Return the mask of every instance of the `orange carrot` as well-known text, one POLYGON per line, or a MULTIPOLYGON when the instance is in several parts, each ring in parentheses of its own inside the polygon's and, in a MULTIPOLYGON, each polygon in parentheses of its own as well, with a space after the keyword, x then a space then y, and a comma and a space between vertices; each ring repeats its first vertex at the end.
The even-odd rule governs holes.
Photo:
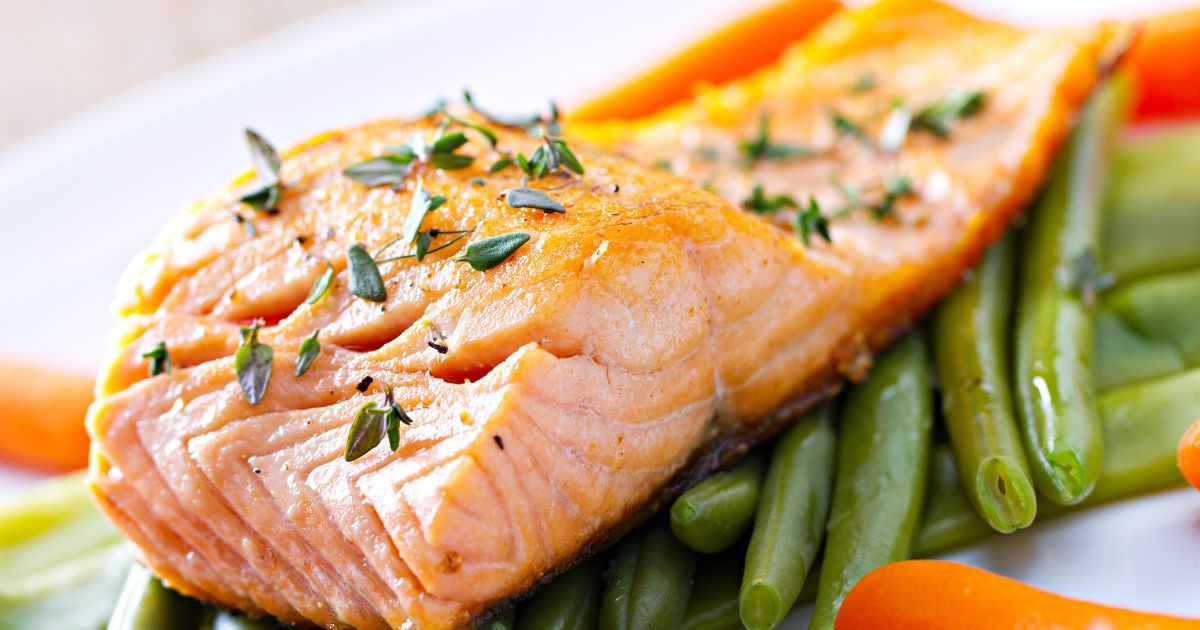
POLYGON ((886 565, 873 571, 859 581, 844 600, 835 624, 836 630, 875 630, 881 628, 896 630, 955 630, 963 628, 982 630, 1024 628, 1104 628, 1108 630, 1151 628, 1166 630, 1200 628, 1200 621, 1132 611, 1074 600, 1037 589, 1017 581, 966 565, 946 561, 913 560, 886 565))
POLYGON ((571 118, 580 121, 596 121, 612 119, 631 119, 650 114, 666 106, 691 96, 694 85, 699 82, 722 83, 746 74, 777 59, 789 45, 802 38, 841 6, 835 0, 782 0, 729 24, 703 38, 688 48, 631 80, 570 111, 571 118))
POLYGON ((0 361, 0 460, 36 469, 54 472, 64 472, 86 466, 89 441, 84 426, 84 417, 93 397, 93 377, 82 373, 50 367, 22 359, 3 357, 0 361))
POLYGON ((1193 9, 1157 17, 1147 21, 1141 37, 1129 53, 1128 62, 1141 86, 1141 93, 1135 111, 1135 118, 1139 120, 1168 119, 1200 116, 1200 9, 1193 9))
POLYGON ((1185 479, 1196 488, 1200 490, 1200 421, 1198 421, 1185 432, 1180 441, 1177 453, 1178 466, 1185 479))

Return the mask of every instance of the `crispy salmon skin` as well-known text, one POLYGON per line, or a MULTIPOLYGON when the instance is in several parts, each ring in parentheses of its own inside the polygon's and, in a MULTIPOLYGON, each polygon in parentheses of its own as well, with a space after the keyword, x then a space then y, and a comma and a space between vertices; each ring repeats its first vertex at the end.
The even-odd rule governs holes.
MULTIPOLYGON (((789 417, 778 409, 803 407, 831 393, 842 376, 861 376, 876 350, 955 283, 967 265, 1033 195, 1057 146, 1112 53, 1116 31, 1107 27, 1029 33, 974 20, 935 5, 893 2, 837 18, 775 68, 637 124, 567 126, 566 135, 585 171, 526 176, 515 166, 489 173, 502 156, 532 156, 542 139, 471 117, 496 133, 494 148, 481 133, 438 114, 415 121, 381 121, 319 136, 283 155, 278 205, 260 212, 241 202, 250 174, 185 211, 131 266, 118 297, 121 326, 87 421, 93 444, 89 483, 96 502, 133 542, 137 557, 178 591, 227 607, 323 627, 459 627, 478 620, 609 540, 683 484, 776 430, 789 417), (831 220, 828 241, 815 230, 803 244, 790 227, 797 209, 784 202, 757 217, 734 204, 761 182, 767 197, 781 192, 835 206, 834 174, 869 194, 887 176, 904 176, 911 186, 884 212, 870 212, 873 197, 831 220), (951 120, 945 137, 910 130, 902 148, 881 152, 873 105, 938 99, 958 85, 983 92, 985 101, 972 115, 951 120), (369 186, 344 175, 343 168, 395 151, 389 145, 429 146, 447 124, 470 139, 456 154, 476 158, 462 169, 440 170, 427 155, 414 159, 397 184, 369 186), (348 251, 357 243, 370 255, 405 231, 417 195, 445 197, 418 226, 432 240, 427 256, 377 262, 384 295, 365 299, 363 261, 348 269, 348 251), (404 409, 394 450, 387 440, 350 462, 344 456, 352 422, 367 402, 404 409), (262 401, 252 403, 238 377, 240 328, 256 321, 271 373, 262 401), (806 146, 785 159, 741 160, 737 141, 754 135, 762 112, 770 112, 770 139, 806 146), (520 232, 530 239, 481 272, 461 259, 487 238, 520 232), (507 192, 526 181, 561 205, 564 213, 513 205, 507 192), (322 348, 307 371, 297 377, 296 360, 314 332, 322 348), (875 92, 850 93, 850 83, 865 69, 876 75, 875 92), (149 375, 158 342, 169 356, 169 369, 149 375), (862 125, 835 130, 829 111, 862 125), (309 291, 332 268, 328 292, 309 291), (675 174, 646 164, 662 157, 675 174), (693 183, 708 180, 719 195, 693 183)), ((413 253, 408 238, 374 258, 413 253)))

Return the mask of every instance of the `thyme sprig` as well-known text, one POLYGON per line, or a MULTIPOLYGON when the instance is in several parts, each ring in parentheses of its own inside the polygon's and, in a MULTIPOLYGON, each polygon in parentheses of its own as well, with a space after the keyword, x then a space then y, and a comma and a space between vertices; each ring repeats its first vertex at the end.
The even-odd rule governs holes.
POLYGON ((244 132, 251 158, 257 177, 257 186, 247 191, 239 197, 240 201, 259 211, 269 212, 275 210, 282 193, 282 185, 280 179, 281 159, 277 151, 262 135, 247 127, 244 132))
POLYGON ((753 138, 738 141, 738 148, 746 162, 751 164, 760 160, 783 160, 814 156, 814 151, 808 146, 772 141, 769 136, 770 114, 765 112, 760 115, 757 133, 753 138))
POLYGON ((414 421, 395 400, 393 387, 386 385, 384 402, 381 404, 374 400, 364 403, 357 411, 351 424, 344 453, 345 461, 352 462, 362 457, 375 448, 387 436, 390 449, 394 453, 399 447, 399 424, 411 425, 414 421))

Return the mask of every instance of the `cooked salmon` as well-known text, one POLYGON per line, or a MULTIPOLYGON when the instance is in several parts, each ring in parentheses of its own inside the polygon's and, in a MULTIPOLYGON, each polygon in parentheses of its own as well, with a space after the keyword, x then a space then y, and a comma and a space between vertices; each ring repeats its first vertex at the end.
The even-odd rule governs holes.
POLYGON ((941 296, 1034 193, 1054 152, 1113 52, 1117 31, 1105 27, 1027 32, 981 22, 938 6, 905 2, 842 15, 772 69, 641 122, 567 127, 564 145, 470 112, 373 123, 316 137, 284 154, 276 188, 240 199, 256 183, 252 172, 187 210, 132 265, 119 293, 121 324, 87 424, 93 439, 90 485, 97 502, 133 543, 137 557, 178 591, 231 608, 325 627, 458 627, 480 620, 618 536, 697 477, 729 462, 848 379, 861 377, 876 351, 941 296), (978 92, 970 110, 907 125, 900 146, 880 147, 881 130, 900 102, 913 117, 959 88, 978 92), (347 446, 374 407, 386 410, 392 436, 348 457, 347 446), (392 179, 365 182, 344 169, 382 155, 392 179), (439 165, 434 140, 460 131, 470 140, 439 165), (533 157, 541 146, 542 163, 490 171, 506 157, 533 157), (296 360, 311 357, 314 332, 321 349, 300 377, 296 360), (791 227, 800 212, 809 226, 807 245, 791 227), (495 132, 495 147, 467 122, 495 132))

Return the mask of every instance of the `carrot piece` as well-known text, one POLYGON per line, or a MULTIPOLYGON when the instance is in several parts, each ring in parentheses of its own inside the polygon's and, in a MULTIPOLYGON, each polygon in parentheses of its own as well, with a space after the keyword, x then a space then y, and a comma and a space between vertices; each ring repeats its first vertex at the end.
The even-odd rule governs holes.
POLYGON ((1178 466, 1185 479, 1193 486, 1200 490, 1200 421, 1196 421, 1184 434, 1178 446, 1177 457, 1178 466))
POLYGON ((980 630, 1023 628, 1104 628, 1111 630, 1138 628, 1153 628, 1164 630, 1200 627, 1200 621, 1121 609, 1067 598, 970 566, 952 562, 931 560, 910 560, 886 565, 873 571, 860 580, 843 602, 834 626, 839 630, 874 630, 880 628, 895 630, 934 630, 968 628, 980 630))
POLYGON ((1128 54, 1128 62, 1141 86, 1141 94, 1135 110, 1135 120, 1148 120, 1194 117, 1200 115, 1200 9, 1191 9, 1153 18, 1146 22, 1141 37, 1128 54))
POLYGON ((0 460, 44 471, 61 472, 81 468, 87 465, 89 441, 84 425, 86 411, 93 398, 93 377, 83 373, 50 367, 24 359, 3 356, 0 360, 0 460))
POLYGON ((789 45, 802 38, 842 5, 834 0, 781 0, 735 21, 704 37, 686 49, 629 81, 573 109, 569 116, 576 121, 596 121, 612 119, 632 119, 653 113, 664 107, 691 96, 693 88, 698 82, 722 83, 744 75, 779 58, 789 45))

